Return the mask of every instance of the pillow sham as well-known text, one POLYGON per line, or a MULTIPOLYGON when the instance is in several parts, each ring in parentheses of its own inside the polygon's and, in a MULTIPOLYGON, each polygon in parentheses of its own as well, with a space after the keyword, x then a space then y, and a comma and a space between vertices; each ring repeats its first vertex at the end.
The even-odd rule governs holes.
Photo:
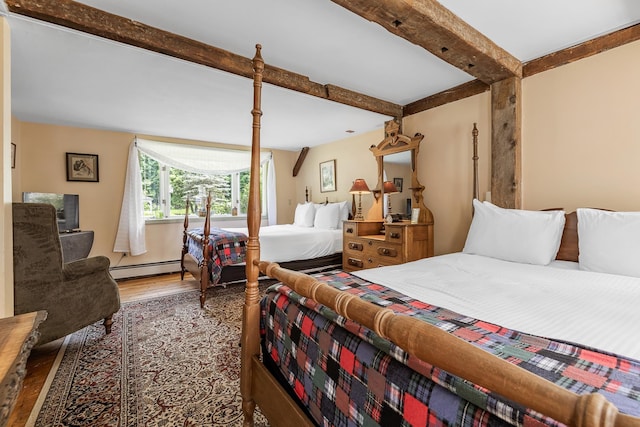
POLYGON ((540 265, 546 265, 555 259, 560 245, 565 219, 565 211, 532 211, 516 209, 504 209, 487 202, 483 202, 473 199, 474 215, 462 253, 476 254, 509 261, 540 265))
POLYGON ((340 215, 340 208, 339 204, 333 203, 320 206, 316 211, 314 220, 313 225, 315 228, 326 229, 336 229, 339 221, 340 215))
POLYGON ((343 202, 336 203, 339 205, 340 209, 340 214, 337 226, 337 228, 341 228, 342 224, 342 221, 345 221, 349 219, 349 215, 350 211, 349 206, 347 201, 343 201, 343 202))
POLYGON ((640 248, 640 212, 617 212, 586 208, 580 208, 576 210, 578 218, 578 231, 579 265, 581 270, 640 277, 640 264, 639 260, 640 248))
POLYGON ((305 204, 298 203, 295 211, 294 220, 294 225, 302 227, 314 227, 315 208, 313 203, 303 203, 305 204))

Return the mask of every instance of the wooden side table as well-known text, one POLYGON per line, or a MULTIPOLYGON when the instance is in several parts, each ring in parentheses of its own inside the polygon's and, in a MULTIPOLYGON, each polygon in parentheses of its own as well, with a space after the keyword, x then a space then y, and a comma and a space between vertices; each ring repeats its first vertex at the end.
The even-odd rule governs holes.
POLYGON ((46 311, 38 311, 0 319, 0 427, 5 426, 18 397, 26 372, 26 363, 32 348, 37 341, 38 335, 37 329, 40 323, 45 320, 47 315, 46 311))

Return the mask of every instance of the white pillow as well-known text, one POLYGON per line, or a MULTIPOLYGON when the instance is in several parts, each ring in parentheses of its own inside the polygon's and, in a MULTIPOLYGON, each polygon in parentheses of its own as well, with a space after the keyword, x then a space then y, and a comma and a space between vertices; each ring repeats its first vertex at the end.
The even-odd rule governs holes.
POLYGON ((482 255, 503 260, 531 264, 546 265, 555 259, 560 245, 565 219, 565 211, 531 211, 516 209, 504 209, 487 202, 482 203, 474 199, 473 204, 475 212, 463 251, 465 253, 482 255))
POLYGON ((299 203, 296 208, 295 212, 294 221, 294 225, 302 227, 313 227, 314 224, 315 210, 314 204, 310 203, 305 203, 303 204, 299 203))
POLYGON ((338 228, 337 224, 338 224, 340 216, 340 208, 339 204, 335 203, 331 203, 329 204, 320 206, 316 212, 314 221, 313 225, 315 228, 326 229, 334 229, 338 228))
POLYGON ((581 208, 577 210, 578 228, 579 264, 581 270, 640 277, 640 212, 613 212, 594 209, 581 208))
POLYGON ((336 203, 340 206, 340 215, 339 220, 337 225, 337 229, 342 227, 342 221, 344 221, 348 220, 350 211, 349 206, 347 201, 343 201, 343 202, 336 203))

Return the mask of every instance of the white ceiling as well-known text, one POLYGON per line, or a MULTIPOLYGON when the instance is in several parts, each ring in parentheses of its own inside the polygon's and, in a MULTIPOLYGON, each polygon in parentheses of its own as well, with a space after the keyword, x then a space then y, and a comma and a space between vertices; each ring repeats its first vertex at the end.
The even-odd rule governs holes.
MULTIPOLYGON (((2 1, 0 12, 8 16, 12 45, 12 112, 20 120, 243 145, 251 145, 252 82, 248 79, 8 13, 2 1)), ((335 85, 402 105, 471 80, 471 76, 445 63, 421 48, 391 34, 328 0, 245 0, 223 1, 197 0, 168 1, 148 0, 84 0, 82 3, 251 58, 254 54, 256 42, 262 44, 265 63, 308 76, 315 83, 335 85)), ((533 2, 505 0, 464 1, 441 0, 442 4, 517 58, 524 62, 636 23, 640 22, 640 0, 540 0, 533 2)), ((362 133, 381 128, 389 117, 294 92, 266 84, 263 90, 262 146, 272 148, 295 150, 347 137, 347 129, 362 133)))

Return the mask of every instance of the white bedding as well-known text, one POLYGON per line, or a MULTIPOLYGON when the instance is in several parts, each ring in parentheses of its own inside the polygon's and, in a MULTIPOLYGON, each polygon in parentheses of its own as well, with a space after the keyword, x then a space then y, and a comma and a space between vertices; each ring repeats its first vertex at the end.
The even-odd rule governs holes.
MULTIPOLYGON (((259 231, 261 259, 274 262, 282 262, 311 259, 342 252, 342 229, 323 229, 312 227, 301 227, 289 224, 261 227, 259 231)), ((226 230, 248 234, 248 228, 223 228, 226 230)))
POLYGON ((548 266, 515 263, 476 255, 456 253, 424 259, 401 265, 359 271, 354 274, 366 280, 392 288, 410 297, 466 315, 530 334, 576 343, 640 360, 640 278, 577 270, 576 263, 553 263, 548 266))

